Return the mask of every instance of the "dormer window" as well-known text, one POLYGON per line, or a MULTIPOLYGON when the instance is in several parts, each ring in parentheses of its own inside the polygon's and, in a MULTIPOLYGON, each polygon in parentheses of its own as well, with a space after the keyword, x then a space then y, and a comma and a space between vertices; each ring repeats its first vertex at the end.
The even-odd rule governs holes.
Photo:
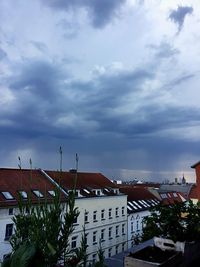
POLYGON ((51 196, 55 197, 55 191, 53 190, 49 190, 48 192, 51 196))
POLYGON ((19 191, 20 194, 23 199, 27 199, 28 197, 27 192, 23 191, 19 191))
POLYGON ((42 196, 43 198, 43 194, 38 190, 33 190, 33 192, 36 196, 41 198, 42 196))
POLYGON ((1 192, 6 200, 13 200, 14 198, 11 194, 10 192, 4 191, 2 192, 1 192))

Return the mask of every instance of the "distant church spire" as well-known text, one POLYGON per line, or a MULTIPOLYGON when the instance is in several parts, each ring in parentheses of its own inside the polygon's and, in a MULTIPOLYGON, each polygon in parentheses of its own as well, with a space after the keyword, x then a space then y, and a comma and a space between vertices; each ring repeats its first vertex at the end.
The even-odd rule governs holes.
POLYGON ((184 173, 182 179, 182 184, 186 184, 186 180, 184 176, 184 173))

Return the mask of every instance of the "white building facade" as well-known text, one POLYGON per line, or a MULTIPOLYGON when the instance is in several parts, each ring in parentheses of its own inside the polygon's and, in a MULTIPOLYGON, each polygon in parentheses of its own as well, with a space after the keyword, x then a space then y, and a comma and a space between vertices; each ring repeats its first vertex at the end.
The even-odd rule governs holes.
MULTIPOLYGON (((99 259, 97 253, 100 247, 104 252, 105 259, 119 253, 127 249, 127 231, 128 227, 127 222, 127 196, 119 191, 119 189, 106 178, 100 174, 97 175, 88 173, 86 174, 79 175, 82 184, 77 184, 75 204, 80 213, 75 223, 74 221, 74 230, 70 240, 70 245, 72 249, 79 248, 83 232, 83 228, 84 226, 87 239, 87 253, 89 262, 94 262, 99 259), (87 181, 87 176, 90 179, 87 181)), ((15 175, 19 174, 18 170, 10 170, 5 172, 0 169, 0 254, 0 261, 3 261, 4 256, 11 252, 11 246, 9 240, 14 232, 14 224, 12 220, 13 215, 17 213, 18 210, 16 201, 19 190, 18 184, 24 184, 23 191, 28 193, 28 188, 23 181, 19 178, 19 183, 13 183, 11 188, 9 183, 5 187, 6 175, 15 179, 15 175), (10 193, 12 197, 9 199, 5 199, 4 192, 10 193)), ((39 190, 32 190, 31 193, 36 199, 36 196, 33 191, 39 191, 42 198, 45 194, 44 190, 50 193, 58 184, 54 176, 51 176, 52 172, 46 172, 39 170, 41 171, 35 171, 39 178, 37 178, 38 186, 39 190), (44 188, 40 185, 44 182, 44 188)), ((63 180, 59 186, 62 192, 67 192, 72 190, 72 186, 65 183, 65 181, 69 182, 70 173, 65 173, 63 180)), ((26 171, 25 170, 23 179, 28 179, 26 171)), ((36 183, 34 183, 34 189, 38 189, 36 183)))

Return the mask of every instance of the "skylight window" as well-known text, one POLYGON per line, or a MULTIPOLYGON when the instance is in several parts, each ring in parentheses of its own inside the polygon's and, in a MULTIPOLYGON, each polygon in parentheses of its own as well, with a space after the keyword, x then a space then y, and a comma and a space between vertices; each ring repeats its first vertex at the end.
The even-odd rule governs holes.
POLYGON ((161 193, 161 197, 162 199, 167 198, 167 196, 164 192, 162 195, 161 193))
POLYGON ((135 209, 138 209, 134 204, 129 201, 130 202, 128 202, 130 206, 131 206, 135 209))
POLYGON ((132 202, 139 208, 143 208, 135 201, 132 202))
POLYGON ((52 196, 54 197, 55 195, 55 191, 53 190, 49 190, 48 193, 52 196))
POLYGON ((103 189, 107 192, 108 192, 110 191, 106 188, 103 189))
POLYGON ((33 190, 33 193, 38 197, 43 197, 43 194, 38 190, 33 190))
POLYGON ((19 192, 23 199, 27 199, 28 197, 27 192, 23 191, 19 191, 19 192))
POLYGON ((10 192, 4 191, 5 192, 1 192, 7 201, 8 200, 13 200, 14 198, 11 194, 10 192))
POLYGON ((144 207, 146 207, 146 205, 140 200, 137 201, 144 207))
POLYGON ((83 191, 87 193, 88 194, 90 194, 89 190, 88 190, 84 188, 83 191))
POLYGON ((145 204, 143 205, 147 205, 145 206, 150 207, 150 205, 144 200, 141 201, 145 204))

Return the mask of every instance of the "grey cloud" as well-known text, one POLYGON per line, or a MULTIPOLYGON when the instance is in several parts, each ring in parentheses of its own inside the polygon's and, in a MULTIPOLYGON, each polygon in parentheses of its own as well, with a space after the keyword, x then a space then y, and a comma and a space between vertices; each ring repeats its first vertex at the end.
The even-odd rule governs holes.
POLYGON ((158 58, 168 58, 173 56, 177 54, 179 54, 179 50, 175 48, 170 44, 168 42, 164 42, 164 41, 162 42, 158 45, 149 45, 148 47, 154 50, 155 52, 155 56, 158 58))
POLYGON ((64 31, 63 36, 63 37, 67 39, 71 39, 75 38, 78 34, 80 27, 77 22, 73 22, 73 23, 68 21, 65 19, 61 19, 57 24, 57 26, 61 28, 64 31))
POLYGON ((36 41, 30 41, 31 44, 41 52, 44 53, 46 52, 48 48, 47 47, 44 43, 36 41))
POLYGON ((59 1, 53 0, 41 0, 43 3, 49 6, 58 10, 63 10, 67 11, 70 10, 74 10, 77 8, 84 8, 88 13, 88 15, 91 20, 93 26, 97 28, 102 28, 112 20, 112 18, 116 16, 120 8, 125 2, 127 0, 100 0, 102 1, 96 0, 69 0, 67 1, 63 0, 59 1))
POLYGON ((0 47, 0 60, 1 60, 7 57, 7 53, 2 49, 0 47))
POLYGON ((172 89, 176 86, 181 84, 182 83, 187 81, 195 77, 195 74, 184 74, 179 77, 173 80, 164 87, 172 88, 172 89))
POLYGON ((22 91, 20 92, 25 93, 27 92, 38 98, 38 97, 47 98, 51 99, 55 97, 59 90, 59 81, 62 77, 66 77, 66 78, 70 75, 67 73, 63 73, 55 66, 54 66, 50 63, 42 61, 32 61, 34 62, 25 63, 21 68, 18 75, 14 76, 10 83, 10 88, 15 90, 16 92, 22 91))
POLYGON ((179 32, 180 32, 183 26, 186 15, 192 14, 193 10, 193 8, 189 6, 177 6, 179 7, 175 10, 172 10, 170 13, 169 17, 174 23, 178 24, 178 28, 179 32))
POLYGON ((200 112, 193 108, 167 105, 155 101, 159 94, 155 94, 153 99, 143 96, 143 84, 153 81, 156 77, 154 71, 150 72, 144 69, 128 71, 118 71, 114 73, 107 72, 88 81, 70 81, 70 76, 64 72, 61 66, 46 62, 35 61, 25 63, 20 67, 16 75, 9 77, 10 88, 16 99, 12 104, 10 113, 4 114, 0 113, 0 119, 9 120, 10 124, 0 125, 0 134, 2 142, 2 151, 24 149, 30 148, 37 152, 35 163, 37 167, 56 168, 56 163, 51 160, 55 155, 55 151, 60 145, 64 146, 68 153, 65 157, 66 163, 69 159, 69 154, 80 152, 84 168, 91 170, 91 163, 88 158, 93 158, 94 162, 93 168, 101 169, 116 166, 120 168, 143 168, 144 164, 148 168, 153 168, 156 161, 161 161, 164 152, 165 165, 173 156, 176 161, 179 156, 194 149, 193 153, 198 154, 200 144, 179 139, 179 135, 167 136, 167 131, 186 127, 199 125, 200 117, 200 112), (124 114, 123 109, 129 103, 129 112, 124 114), (63 124, 55 123, 64 118, 63 124), (160 135, 161 131, 166 131, 165 135, 160 135), (138 158, 137 153, 141 153, 143 155, 138 158), (89 127, 95 123, 95 128, 89 127), (49 157, 44 157, 47 152, 49 157), (98 150, 98 158, 95 156, 98 150), (132 161, 127 160, 131 156, 132 161))

